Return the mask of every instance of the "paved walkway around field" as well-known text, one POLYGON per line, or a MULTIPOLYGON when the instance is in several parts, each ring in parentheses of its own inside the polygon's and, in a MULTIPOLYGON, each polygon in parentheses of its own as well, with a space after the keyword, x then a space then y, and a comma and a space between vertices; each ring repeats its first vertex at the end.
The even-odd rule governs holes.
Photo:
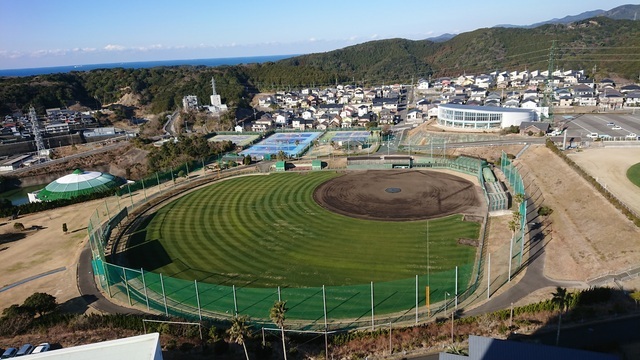
POLYGON ((66 267, 62 267, 55 269, 36 275, 27 278, 0 288, 0 292, 3 292, 15 287, 34 280, 59 272, 66 270, 66 267))

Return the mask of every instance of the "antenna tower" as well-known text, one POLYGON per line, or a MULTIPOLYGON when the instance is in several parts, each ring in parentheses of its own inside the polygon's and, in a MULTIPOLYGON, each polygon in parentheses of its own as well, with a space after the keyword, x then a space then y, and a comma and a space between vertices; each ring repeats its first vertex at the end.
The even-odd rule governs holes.
POLYGON ((43 155, 46 151, 41 133, 40 134, 39 124, 35 109, 32 105, 29 109, 29 117, 31 124, 32 129, 32 133, 34 137, 38 155, 43 155))

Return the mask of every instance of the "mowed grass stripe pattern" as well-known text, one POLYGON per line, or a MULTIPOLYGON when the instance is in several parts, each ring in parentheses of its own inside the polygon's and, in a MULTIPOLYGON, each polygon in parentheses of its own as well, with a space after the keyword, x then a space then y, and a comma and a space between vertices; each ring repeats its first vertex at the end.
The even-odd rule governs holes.
MULTIPOLYGON (((131 253, 129 260, 134 268, 139 267, 179 279, 243 287, 308 287, 364 284, 410 278, 427 272, 426 221, 402 222, 386 222, 354 219, 329 212, 315 203, 312 197, 313 190, 320 184, 338 175, 332 171, 301 174, 275 174, 237 178, 213 184, 176 200, 159 210, 140 233, 145 242, 131 253)), ((478 238, 479 224, 461 221, 461 216, 451 216, 443 219, 429 221, 429 260, 431 273, 450 272, 454 267, 473 263, 476 249, 456 244, 458 238, 478 238)), ((467 284, 461 281, 469 278, 468 274, 460 274, 460 284, 467 284)))
POLYGON ((640 163, 638 163, 633 165, 628 169, 626 174, 628 179, 634 184, 639 187, 640 187, 640 163))

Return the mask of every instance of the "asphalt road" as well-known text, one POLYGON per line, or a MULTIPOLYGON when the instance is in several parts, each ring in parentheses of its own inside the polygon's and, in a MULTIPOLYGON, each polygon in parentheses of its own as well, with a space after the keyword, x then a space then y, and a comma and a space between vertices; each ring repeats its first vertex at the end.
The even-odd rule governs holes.
POLYGON ((77 285, 81 296, 90 307, 101 312, 113 314, 119 313, 124 314, 143 314, 144 312, 134 309, 120 306, 113 303, 104 297, 102 293, 98 290, 91 263, 91 252, 88 241, 79 258, 78 263, 77 285))
POLYGON ((73 159, 88 156, 115 149, 122 146, 128 144, 128 141, 120 141, 99 148, 75 154, 62 158, 48 161, 44 163, 40 163, 32 165, 28 167, 22 168, 6 173, 6 175, 14 176, 22 172, 28 171, 32 170, 36 168, 45 167, 60 163, 63 163, 73 159))

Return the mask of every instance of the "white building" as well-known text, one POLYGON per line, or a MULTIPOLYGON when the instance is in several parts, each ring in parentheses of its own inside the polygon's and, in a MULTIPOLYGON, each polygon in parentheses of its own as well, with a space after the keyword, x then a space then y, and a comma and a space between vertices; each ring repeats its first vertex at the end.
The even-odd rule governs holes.
POLYGON ((193 95, 188 95, 183 97, 182 102, 183 108, 185 111, 188 110, 194 110, 198 108, 198 100, 197 96, 193 95))
POLYGON ((151 333, 132 337, 66 348, 54 350, 28 356, 29 359, 72 360, 83 360, 87 359, 96 360, 110 360, 117 359, 140 360, 162 360, 162 350, 160 345, 158 333, 151 333))
POLYGON ((535 111, 522 109, 516 109, 495 107, 473 106, 449 104, 443 104, 438 107, 438 115, 437 122, 440 126, 454 128, 460 128, 472 130, 477 129, 491 129, 498 130, 512 126, 518 126, 525 121, 534 121, 536 117, 535 111))
POLYGON ((217 94, 215 87, 215 81, 213 77, 212 77, 211 81, 212 87, 212 95, 210 96, 211 106, 207 106, 207 108, 210 112, 215 113, 222 112, 228 110, 227 106, 226 104, 222 104, 221 100, 221 96, 217 94))

